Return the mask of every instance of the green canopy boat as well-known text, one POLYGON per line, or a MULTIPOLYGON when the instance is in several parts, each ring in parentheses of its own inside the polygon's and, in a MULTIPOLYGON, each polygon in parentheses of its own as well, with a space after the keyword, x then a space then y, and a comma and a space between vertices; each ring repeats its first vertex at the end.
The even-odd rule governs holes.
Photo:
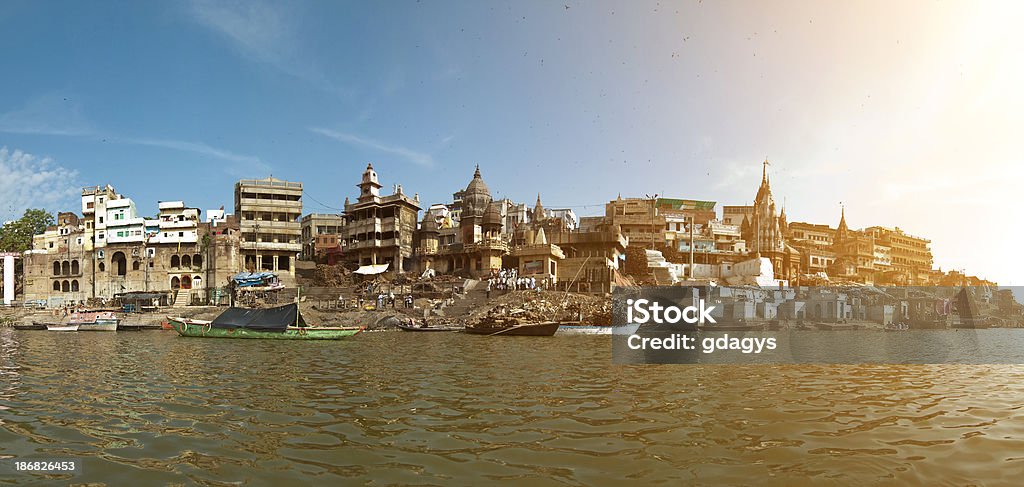
POLYGON ((179 335, 187 337, 216 338, 237 338, 315 340, 335 340, 352 336, 362 331, 363 327, 307 327, 295 303, 274 308, 258 309, 230 308, 212 321, 196 320, 179 317, 168 317, 168 323, 179 335))

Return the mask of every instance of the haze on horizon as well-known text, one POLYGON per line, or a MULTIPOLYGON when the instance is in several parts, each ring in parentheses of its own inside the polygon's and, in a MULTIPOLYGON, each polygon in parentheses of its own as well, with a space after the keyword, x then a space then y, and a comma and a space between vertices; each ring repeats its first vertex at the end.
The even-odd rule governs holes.
POLYGON ((719 206, 750 204, 760 179, 761 161, 768 157, 775 199, 785 204, 789 220, 837 225, 841 203, 851 227, 894 226, 931 239, 937 267, 962 269, 1007 285, 1023 285, 1024 264, 1003 249, 1024 237, 1012 217, 1024 171, 1024 63, 1023 4, 1016 2, 644 2, 419 2, 415 3, 265 2, 102 3, 13 1, 0 10, 0 37, 8 70, 0 85, 0 221, 15 217, 28 207, 77 211, 80 187, 108 183, 136 201, 142 213, 155 213, 158 200, 181 200, 200 208, 232 207, 232 183, 240 178, 273 176, 305 183, 307 212, 337 212, 368 161, 378 169, 386 189, 396 182, 428 204, 446 202, 469 181, 476 163, 495 195, 532 203, 540 192, 546 207, 573 207, 580 215, 600 214, 610 198, 650 194, 717 201, 719 206))

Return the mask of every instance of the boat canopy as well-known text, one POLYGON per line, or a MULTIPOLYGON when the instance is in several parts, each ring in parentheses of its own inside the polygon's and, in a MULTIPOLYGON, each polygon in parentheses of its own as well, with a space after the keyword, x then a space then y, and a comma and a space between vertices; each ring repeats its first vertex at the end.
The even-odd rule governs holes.
POLYGON ((231 307, 213 320, 211 326, 215 328, 226 328, 230 329, 239 328, 268 331, 285 331, 288 326, 296 326, 305 327, 306 323, 302 317, 297 304, 293 303, 287 305, 265 309, 252 309, 231 307))
POLYGON ((356 274, 363 275, 375 275, 383 273, 387 271, 390 264, 377 264, 375 265, 367 265, 361 266, 353 272, 356 274))
POLYGON ((251 273, 243 272, 235 275, 231 279, 240 287, 259 286, 275 279, 275 273, 264 271, 262 272, 251 273))

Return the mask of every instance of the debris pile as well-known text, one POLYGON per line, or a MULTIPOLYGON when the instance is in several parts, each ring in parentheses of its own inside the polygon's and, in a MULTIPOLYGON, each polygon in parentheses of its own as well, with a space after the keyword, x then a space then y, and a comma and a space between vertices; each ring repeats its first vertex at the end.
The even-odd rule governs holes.
POLYGON ((586 295, 557 292, 514 291, 495 299, 471 315, 470 320, 476 323, 487 325, 520 324, 554 321, 574 321, 595 325, 610 325, 612 313, 611 300, 605 297, 595 297, 586 295))
POLYGON ((340 287, 351 283, 350 272, 349 270, 340 265, 321 265, 316 266, 313 276, 313 285, 319 287, 340 287))

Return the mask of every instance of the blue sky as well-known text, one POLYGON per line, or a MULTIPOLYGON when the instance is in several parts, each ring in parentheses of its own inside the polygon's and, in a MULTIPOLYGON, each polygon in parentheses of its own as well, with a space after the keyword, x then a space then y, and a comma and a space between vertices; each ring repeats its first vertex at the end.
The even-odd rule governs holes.
MULTIPOLYGON (((445 201, 469 180, 476 163, 495 194, 532 203, 539 191, 547 206, 572 206, 581 214, 599 214, 608 199, 652 193, 746 205, 754 197, 764 157, 770 158, 776 199, 786 203, 790 219, 836 224, 841 201, 852 226, 889 225, 932 238, 938 266, 964 268, 1012 285, 1024 267, 978 249, 977 232, 999 225, 1016 202, 1015 178, 1022 176, 1021 35, 1012 21, 1022 8, 1013 2, 855 2, 548 2, 6 2, 0 10, 0 42, 6 74, 0 81, 0 218, 6 219, 30 206, 73 209, 80 186, 109 183, 135 200, 142 212, 155 213, 157 200, 181 199, 200 208, 230 207, 234 180, 269 175, 305 183, 307 211, 331 212, 356 192, 354 185, 367 162, 374 162, 386 189, 396 182, 428 204, 445 201)), ((999 249, 1024 237, 1016 227, 993 235, 985 244, 999 249)))

